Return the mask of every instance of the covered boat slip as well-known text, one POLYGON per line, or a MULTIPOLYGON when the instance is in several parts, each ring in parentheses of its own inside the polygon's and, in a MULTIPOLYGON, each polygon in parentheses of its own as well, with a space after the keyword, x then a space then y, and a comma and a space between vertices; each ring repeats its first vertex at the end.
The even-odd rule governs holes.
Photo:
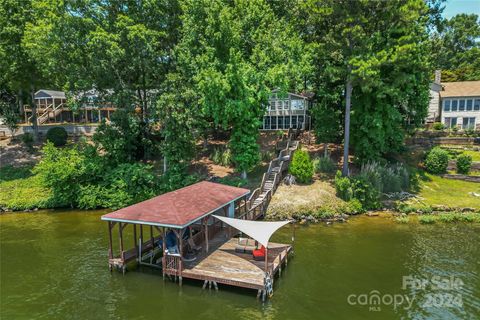
POLYGON ((109 241, 109 270, 116 268, 125 272, 129 263, 134 261, 138 265, 146 265, 162 269, 163 276, 169 276, 179 280, 181 286, 183 277, 204 281, 204 287, 208 285, 217 288, 217 283, 259 290, 257 294, 271 293, 274 274, 281 270, 282 264, 287 262, 288 254, 292 249, 291 245, 268 243, 271 233, 290 221, 278 222, 258 222, 234 218, 239 217, 246 218, 246 202, 250 190, 205 181, 165 194, 102 216, 102 220, 108 221, 109 241), (133 248, 125 249, 125 227, 132 224, 133 242, 133 248), (113 232, 117 228, 119 237, 118 255, 114 255, 113 232), (249 235, 252 239, 232 238, 240 232, 249 235), (264 254, 259 259, 251 251, 259 251, 264 254), (246 225, 239 225, 237 221, 243 221, 246 225))

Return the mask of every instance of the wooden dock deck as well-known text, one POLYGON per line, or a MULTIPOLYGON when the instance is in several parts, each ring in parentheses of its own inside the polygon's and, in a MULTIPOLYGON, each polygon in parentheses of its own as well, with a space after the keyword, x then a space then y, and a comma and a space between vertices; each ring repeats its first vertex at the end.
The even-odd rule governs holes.
MULTIPOLYGON (((255 261, 251 254, 243 253, 239 253, 234 250, 239 240, 233 238, 228 240, 220 236, 218 236, 211 240, 211 249, 209 253, 203 253, 196 257, 194 261, 188 262, 184 262, 184 267, 181 273, 183 278, 187 278, 206 281, 211 281, 222 284, 260 290, 266 289, 264 281, 265 277, 265 261, 255 261)), ((292 248, 290 245, 274 243, 270 243, 267 258, 269 271, 272 276, 276 274, 283 264, 287 262, 288 255, 292 248)))

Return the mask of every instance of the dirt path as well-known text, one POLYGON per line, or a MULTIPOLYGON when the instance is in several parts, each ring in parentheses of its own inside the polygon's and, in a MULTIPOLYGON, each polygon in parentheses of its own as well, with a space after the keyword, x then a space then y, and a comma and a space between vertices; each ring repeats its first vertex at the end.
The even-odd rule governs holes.
POLYGON ((16 139, 8 139, 0 141, 0 167, 11 165, 17 167, 37 163, 40 159, 40 155, 39 150, 41 145, 36 145, 33 147, 33 151, 29 151, 22 142, 16 139))

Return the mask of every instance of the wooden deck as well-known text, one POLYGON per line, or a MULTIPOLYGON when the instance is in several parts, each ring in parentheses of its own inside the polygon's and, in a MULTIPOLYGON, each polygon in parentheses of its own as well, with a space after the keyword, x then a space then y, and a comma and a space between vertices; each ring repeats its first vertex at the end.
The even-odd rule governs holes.
MULTIPOLYGON (((181 277, 206 281, 212 281, 218 283, 246 288, 262 290, 265 288, 264 282, 265 274, 264 270, 265 266, 264 260, 260 261, 253 260, 252 254, 248 254, 235 252, 235 247, 239 241, 235 238, 227 240, 224 236, 219 235, 210 241, 210 253, 202 252, 194 261, 188 262, 184 262, 184 266, 181 277)), ((288 254, 293 248, 289 245, 274 243, 270 243, 268 251, 268 269, 270 274, 274 275, 288 259, 288 254)))

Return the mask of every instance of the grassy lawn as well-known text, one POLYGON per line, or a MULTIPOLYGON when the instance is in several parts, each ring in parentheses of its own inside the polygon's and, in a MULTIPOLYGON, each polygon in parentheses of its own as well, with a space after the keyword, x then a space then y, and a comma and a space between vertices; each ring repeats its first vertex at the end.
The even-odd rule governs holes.
POLYGON ((472 157, 472 161, 480 162, 480 151, 466 150, 462 152, 463 154, 470 155, 472 157))
POLYGON ((10 166, 6 166, 1 168, 0 169, 0 207, 5 209, 14 210, 27 210, 35 208, 44 208, 48 207, 48 203, 51 196, 51 190, 43 186, 40 177, 31 173, 31 166, 21 167, 18 168, 10 166))
POLYGON ((476 197, 468 193, 473 192, 480 194, 480 184, 478 183, 443 178, 435 175, 426 174, 420 181, 420 191, 417 195, 424 199, 423 202, 429 205, 442 205, 450 207, 470 207, 480 209, 480 197, 476 197))

